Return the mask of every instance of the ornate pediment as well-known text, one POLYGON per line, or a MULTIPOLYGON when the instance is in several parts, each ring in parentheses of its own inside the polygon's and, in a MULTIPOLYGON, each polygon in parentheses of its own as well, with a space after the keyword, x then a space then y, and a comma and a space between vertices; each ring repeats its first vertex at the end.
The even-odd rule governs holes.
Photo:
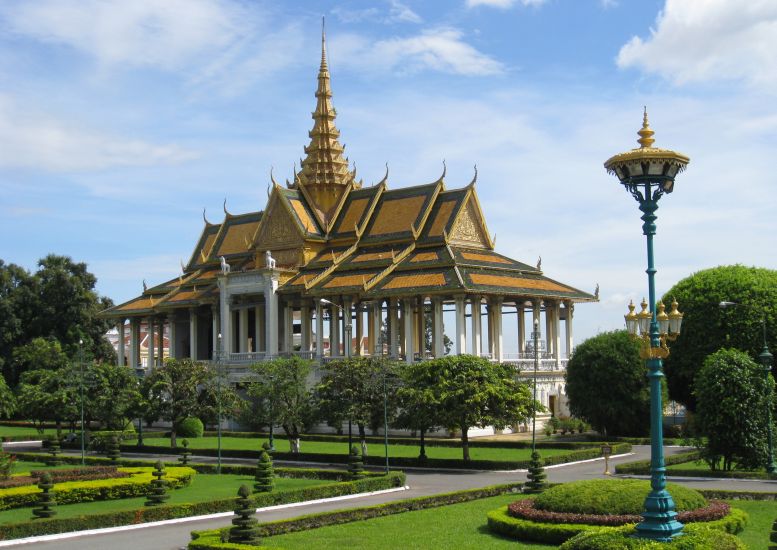
POLYGON ((483 224, 479 210, 474 203, 473 198, 470 198, 465 206, 460 213, 455 222, 449 237, 451 242, 457 244, 466 244, 472 246, 480 246, 486 248, 489 246, 489 241, 483 230, 483 224))

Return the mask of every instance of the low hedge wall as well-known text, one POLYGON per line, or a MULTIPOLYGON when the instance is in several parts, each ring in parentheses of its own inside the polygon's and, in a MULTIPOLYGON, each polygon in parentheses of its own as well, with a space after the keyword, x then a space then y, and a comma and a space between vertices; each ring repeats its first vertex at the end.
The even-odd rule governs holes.
MULTIPOLYGON (((64 519, 54 518, 0 525, 0 540, 4 540, 74 531, 143 523, 185 517, 233 511, 235 506, 235 497, 206 502, 173 504, 122 511, 103 513, 64 519)), ((370 477, 356 481, 330 484, 320 486, 257 494, 253 495, 257 507, 261 507, 368 492, 404 486, 405 476, 400 472, 393 472, 388 475, 370 477)))
MULTIPOLYGON (((617 527, 605 527, 580 523, 576 524, 570 523, 547 523, 512 517, 509 513, 508 506, 504 506, 491 511, 487 515, 488 526, 491 531, 513 539, 528 542, 559 545, 582 532, 620 529, 617 527)), ((714 529, 732 534, 740 533, 747 523, 748 519, 746 512, 732 507, 730 513, 721 519, 707 522, 688 524, 698 526, 693 528, 714 529)))
MULTIPOLYGON (((427 458, 423 463, 416 457, 389 457, 390 466, 401 468, 414 467, 424 467, 442 469, 510 470, 528 468, 530 460, 511 461, 444 459, 427 458)), ((344 453, 340 454, 326 453, 292 453, 275 451, 272 456, 274 461, 284 461, 321 462, 343 464, 348 463, 348 455, 344 453)), ((546 466, 601 457, 600 447, 588 447, 562 455, 544 457, 543 461, 546 466)), ((168 454, 182 450, 159 446, 146 446, 141 449, 122 445, 122 450, 158 454, 168 454)), ((258 459, 260 451, 256 450, 221 450, 222 457, 258 459)), ((385 466, 385 456, 373 456, 363 457, 366 465, 385 466)), ((611 444, 613 454, 625 453, 631 451, 631 445, 627 443, 611 444)), ((217 456, 217 449, 196 449, 195 453, 201 456, 217 456)))
MULTIPOLYGON (((366 520, 384 516, 444 506, 496 496, 511 492, 520 492, 523 483, 511 483, 430 496, 402 500, 379 505, 300 516, 296 518, 265 523, 258 526, 259 537, 268 537, 317 528, 366 520)), ((220 529, 191 532, 192 540, 189 545, 189 550, 224 550, 245 548, 255 550, 257 546, 237 545, 222 542, 222 536, 229 531, 230 527, 220 529)))
MULTIPOLYGON (((121 499, 145 496, 148 492, 149 483, 154 479, 152 473, 153 468, 124 468, 120 470, 134 475, 128 477, 87 481, 69 481, 55 484, 53 490, 57 504, 72 504, 84 502, 121 499)), ((0 490, 0 510, 32 506, 38 504, 40 489, 35 485, 24 485, 0 490)), ((193 469, 186 467, 171 467, 166 470, 165 478, 170 489, 177 489, 188 485, 195 474, 193 469)))
POLYGON ((735 491, 715 489, 699 489, 699 492, 709 499, 730 500, 761 501, 773 501, 777 500, 777 493, 771 492, 749 491, 735 491))
MULTIPOLYGON (((650 460, 642 460, 619 464, 615 466, 615 473, 623 475, 650 475, 650 460)), ((696 461, 700 459, 701 453, 697 450, 666 456, 664 460, 666 466, 696 461)))
POLYGON ((594 530, 575 536, 560 546, 559 550, 610 550, 615 548, 622 550, 746 550, 747 548, 743 541, 732 535, 720 532, 714 529, 697 524, 685 528, 682 535, 667 542, 660 542, 647 539, 640 539, 634 538, 634 526, 602 530, 594 530))

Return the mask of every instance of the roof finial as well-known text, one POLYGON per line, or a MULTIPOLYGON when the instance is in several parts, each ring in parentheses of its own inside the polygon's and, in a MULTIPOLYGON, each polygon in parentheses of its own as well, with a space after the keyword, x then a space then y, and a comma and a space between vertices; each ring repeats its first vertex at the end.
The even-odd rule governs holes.
POLYGON ((654 132, 649 126, 647 111, 645 105, 643 116, 643 124, 641 130, 638 131, 638 135, 640 135, 640 139, 638 141, 640 144, 641 148, 650 148, 655 141, 652 137, 654 134, 654 132))
POLYGON ((206 215, 206 208, 203 208, 203 212, 202 214, 203 220, 206 225, 211 225, 209 221, 207 220, 206 215))
POLYGON ((326 52, 326 46, 325 23, 325 16, 322 16, 322 36, 321 69, 322 71, 327 69, 326 52))

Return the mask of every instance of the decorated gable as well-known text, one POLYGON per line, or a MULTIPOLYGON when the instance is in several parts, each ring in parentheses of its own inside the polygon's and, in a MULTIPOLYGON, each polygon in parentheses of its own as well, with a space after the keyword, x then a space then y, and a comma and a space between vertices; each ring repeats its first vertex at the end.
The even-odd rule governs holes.
POLYGON ((479 207, 478 208, 474 194, 470 196, 465 206, 460 212, 453 226, 449 239, 452 244, 464 244, 471 246, 487 248, 491 248, 490 239, 485 231, 485 227, 479 207))

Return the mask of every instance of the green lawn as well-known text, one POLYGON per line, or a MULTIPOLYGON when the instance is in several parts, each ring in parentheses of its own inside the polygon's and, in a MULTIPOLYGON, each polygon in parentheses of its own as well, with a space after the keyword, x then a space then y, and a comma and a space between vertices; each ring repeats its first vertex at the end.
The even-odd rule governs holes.
MULTIPOLYGON (((236 475, 207 475, 198 473, 194 478, 189 486, 181 489, 170 491, 171 498, 166 503, 189 503, 235 497, 241 484, 245 484, 251 487, 254 481, 252 476, 236 475)), ((144 507, 145 497, 104 501, 58 506, 56 517, 65 518, 104 512, 136 509, 144 507)), ((331 483, 327 480, 275 478, 276 490, 283 490, 301 488, 331 483)), ((0 511, 0 524, 24 521, 31 519, 32 515, 29 507, 9 510, 0 511)), ((38 469, 38 465, 34 465, 33 469, 38 469)))
MULTIPOLYGON (((40 437, 41 434, 34 428, 13 426, 0 426, 0 438, 4 436, 33 436, 40 437)), ((56 430, 52 429, 43 430, 45 435, 52 435, 56 433, 56 430)))
MULTIPOLYGON (((400 514, 337 526, 327 527, 262 539, 262 544, 271 547, 281 547, 288 550, 314 548, 323 549, 357 548, 371 550, 402 548, 415 549, 489 549, 510 548, 514 550, 556 548, 552 546, 517 542, 491 533, 486 529, 486 512, 515 501, 516 495, 505 495, 466 503, 400 514)), ((777 516, 777 502, 729 501, 734 506, 745 510, 750 516, 750 523, 740 537, 751 549, 766 548, 772 523, 777 516)))
MULTIPOLYGON (((700 471, 710 472, 710 467, 706 462, 702 461, 693 461, 667 466, 667 470, 688 470, 700 471)), ((765 473, 765 468, 757 471, 761 473, 765 473)), ((733 470, 731 471, 744 472, 748 472, 745 470, 733 470)))
MULTIPOLYGON (((473 460, 530 460, 530 449, 482 448, 476 448, 470 447, 470 455, 473 460)), ((346 454, 348 447, 347 443, 337 442, 301 441, 301 451, 305 453, 346 454)), ((258 439, 222 437, 222 449, 235 450, 259 450, 266 439, 258 439)), ((429 458, 462 459, 462 449, 452 447, 436 447, 426 446, 426 453, 429 458)), ((414 458, 418 456, 419 447, 414 445, 389 445, 389 452, 391 457, 407 457, 414 458)), ((199 449, 217 449, 217 438, 213 437, 189 438, 189 448, 194 450, 199 449)), ((539 451, 543 457, 563 455, 573 451, 566 449, 544 448, 539 451)), ((170 446, 169 438, 143 438, 146 445, 170 446)), ((372 443, 368 447, 370 456, 385 456, 383 445, 372 443)), ((284 438, 275 438, 275 448, 282 452, 287 452, 289 448, 288 441, 284 438)), ((177 440, 180 446, 181 437, 177 440)))

